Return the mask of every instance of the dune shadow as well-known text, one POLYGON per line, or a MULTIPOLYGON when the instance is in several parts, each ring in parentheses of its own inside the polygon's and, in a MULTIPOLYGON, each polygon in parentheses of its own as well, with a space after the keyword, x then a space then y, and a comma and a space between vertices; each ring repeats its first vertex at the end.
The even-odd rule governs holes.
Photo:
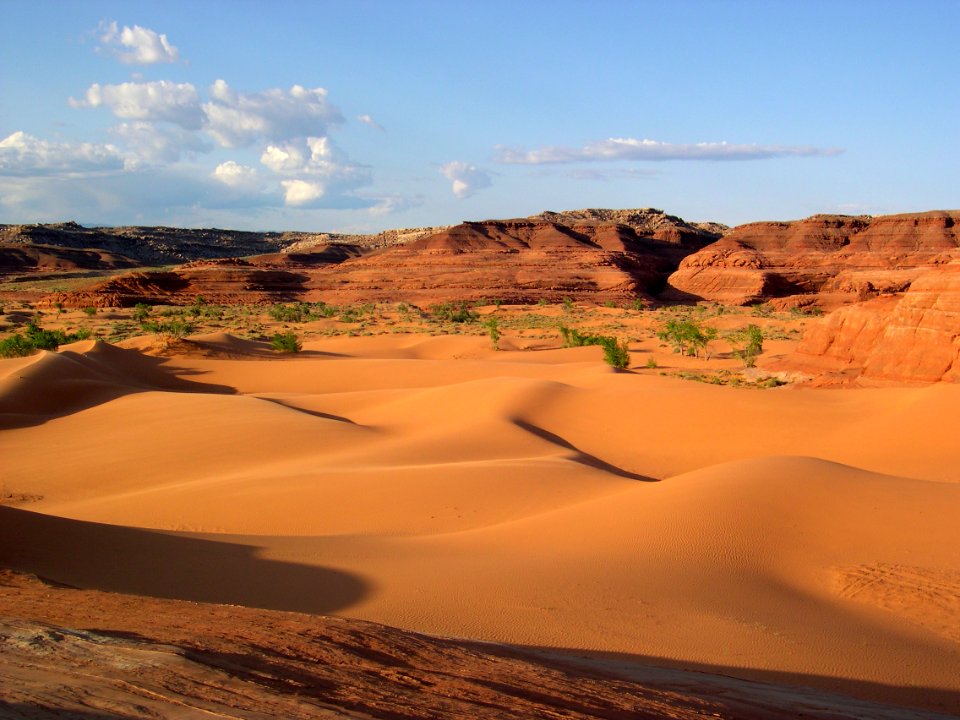
POLYGON ((542 439, 571 451, 575 454, 575 461, 581 464, 601 470, 623 478, 646 482, 658 482, 657 479, 631 472, 611 464, 595 456, 581 450, 564 438, 543 428, 518 418, 511 419, 514 425, 542 439))
POLYGON ((238 393, 235 388, 225 385, 189 380, 189 376, 203 373, 164 367, 170 358, 149 356, 136 351, 98 343, 93 353, 80 353, 68 350, 48 354, 9 378, 8 384, 0 398, 0 430, 37 425, 97 406, 130 394, 153 391, 231 395, 238 393))
POLYGON ((718 694, 730 700, 735 717, 768 718, 802 717, 813 707, 819 706, 826 714, 813 717, 860 718, 868 717, 886 720, 946 720, 950 717, 960 717, 960 692, 917 685, 898 686, 879 682, 807 673, 782 671, 669 659, 650 655, 506 644, 492 647, 485 643, 476 643, 477 647, 485 652, 504 652, 560 664, 578 677, 585 672, 617 677, 668 689, 672 687, 685 692, 698 687, 705 693, 718 694), (776 703, 778 713, 770 713, 769 705, 776 703), (762 702, 767 712, 761 712, 757 704, 762 702))
POLYGON ((256 396, 258 399, 275 404, 279 406, 290 410, 308 415, 313 417, 337 421, 360 427, 357 423, 347 417, 324 412, 306 409, 283 401, 277 398, 272 398, 260 396, 256 396))
POLYGON ((319 614, 329 614, 357 603, 370 593, 372 585, 358 575, 342 571, 257 557, 258 547, 248 544, 248 538, 231 542, 157 531, 78 521, 0 506, 0 565, 77 587, 163 598, 319 614))

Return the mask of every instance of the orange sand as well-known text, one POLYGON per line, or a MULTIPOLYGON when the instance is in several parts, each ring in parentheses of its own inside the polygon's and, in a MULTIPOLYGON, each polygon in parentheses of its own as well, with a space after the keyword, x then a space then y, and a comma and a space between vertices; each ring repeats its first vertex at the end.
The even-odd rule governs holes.
POLYGON ((0 361, 0 474, 5 494, 43 497, 0 510, 0 564, 83 587, 357 617, 430 633, 526 645, 609 652, 720 668, 732 675, 784 674, 812 683, 949 710, 960 694, 960 450, 957 438, 960 385, 858 390, 738 389, 607 370, 596 347, 538 352, 492 352, 485 338, 398 335, 316 341, 297 357, 278 359, 228 336, 205 336, 203 350, 159 360, 130 349, 82 343, 28 358, 0 361))

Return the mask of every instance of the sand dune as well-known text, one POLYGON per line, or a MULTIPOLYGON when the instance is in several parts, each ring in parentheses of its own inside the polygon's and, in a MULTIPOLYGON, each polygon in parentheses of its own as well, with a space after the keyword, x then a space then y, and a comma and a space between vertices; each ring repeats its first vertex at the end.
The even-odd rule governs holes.
POLYGON ((883 699, 960 712, 960 617, 956 518, 960 509, 960 448, 955 439, 960 386, 833 391, 809 389, 746 390, 612 372, 600 363, 598 348, 494 353, 481 337, 397 336, 316 341, 302 356, 266 361, 262 346, 216 335, 199 339, 198 350, 160 358, 93 343, 0 364, 0 452, 5 493, 43 497, 18 508, 0 508, 0 563, 82 587, 350 616, 433 633, 516 644, 624 654, 715 667, 748 677, 774 672, 883 699))

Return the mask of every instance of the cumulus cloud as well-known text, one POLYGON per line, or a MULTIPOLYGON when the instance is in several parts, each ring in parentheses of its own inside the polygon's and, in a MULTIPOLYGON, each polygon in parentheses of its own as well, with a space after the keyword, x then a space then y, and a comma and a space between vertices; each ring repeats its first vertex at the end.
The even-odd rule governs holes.
POLYGON ((0 141, 0 175, 17 176, 65 175, 120 170, 126 166, 128 159, 118 148, 110 144, 103 145, 88 143, 58 143, 40 139, 18 130, 0 141))
POLYGON ((176 62, 179 57, 179 50, 170 44, 165 34, 159 34, 152 30, 139 26, 118 28, 116 21, 102 26, 103 33, 100 38, 102 45, 107 48, 123 63, 145 65, 176 62))
POLYGON ((359 115, 356 119, 360 122, 369 126, 381 132, 385 132, 385 128, 372 117, 368 114, 359 115))
POLYGON ((204 115, 196 88, 191 83, 178 83, 162 80, 149 82, 128 82, 115 85, 102 85, 96 82, 88 88, 81 100, 70 98, 69 102, 72 107, 80 108, 87 107, 91 108, 106 107, 116 116, 123 119, 143 121, 166 121, 190 130, 198 130, 204 125, 204 115))
POLYGON ((288 91, 277 88, 249 94, 237 93, 223 80, 217 80, 210 89, 210 101, 202 105, 207 130, 220 145, 226 147, 238 147, 247 146, 257 141, 281 141, 293 138, 326 136, 331 125, 342 123, 344 119, 339 110, 327 101, 327 91, 322 88, 308 89, 296 84, 288 91))
POLYGON ((701 160, 712 161, 736 161, 791 157, 829 156, 841 153, 840 149, 797 146, 746 144, 733 144, 725 142, 704 142, 693 144, 677 144, 647 139, 621 138, 611 138, 587 144, 582 147, 551 146, 530 150, 502 147, 498 147, 495 158, 497 162, 508 164, 526 164, 530 165, 622 160, 633 161, 701 160))
POLYGON ((369 169, 349 162, 344 154, 326 137, 309 137, 303 140, 267 146, 260 158, 262 164, 276 174, 291 178, 280 182, 284 188, 286 204, 292 206, 313 206, 322 199, 326 203, 333 202, 333 198, 342 196, 346 193, 371 182, 369 169))
POLYGON ((142 160, 153 163, 168 163, 178 161, 184 153, 207 153, 211 148, 197 133, 186 130, 178 126, 165 125, 161 126, 150 122, 136 121, 128 123, 122 123, 110 129, 111 134, 123 141, 126 147, 142 160))
POLYGON ((465 162, 453 161, 440 166, 440 173, 452 182, 451 190, 457 198, 466 198, 471 196, 478 190, 490 186, 492 181, 489 173, 465 162))
POLYGON ((260 179, 256 169, 239 164, 233 160, 229 160, 218 165, 210 176, 214 179, 227 186, 233 188, 250 191, 258 190, 261 185, 260 179))
POLYGON ((293 206, 305 206, 313 204, 324 197, 325 193, 325 187, 320 183, 297 179, 292 180, 285 180, 280 183, 284 189, 285 195, 284 200, 286 205, 293 206))

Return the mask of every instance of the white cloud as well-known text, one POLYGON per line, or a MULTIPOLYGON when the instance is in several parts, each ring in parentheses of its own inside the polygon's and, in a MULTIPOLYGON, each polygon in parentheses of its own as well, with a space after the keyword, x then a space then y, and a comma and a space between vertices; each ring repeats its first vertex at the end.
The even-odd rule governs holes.
POLYGON ((268 145, 262 154, 260 160, 262 164, 276 174, 292 178, 281 182, 285 190, 285 203, 294 206, 314 205, 322 199, 327 203, 336 202, 335 198, 343 199, 345 194, 371 182, 370 169, 349 162, 344 154, 326 137, 309 137, 303 140, 289 142, 281 145, 268 145))
POLYGON ((122 123, 110 129, 111 133, 122 140, 126 146, 140 159, 154 163, 160 162, 167 163, 178 161, 184 153, 207 153, 211 148, 197 133, 186 130, 178 126, 165 125, 161 126, 148 122, 136 121, 128 123, 122 123))
POLYGON ((478 190, 490 186, 492 182, 490 174, 470 164, 459 161, 453 161, 440 166, 440 173, 452 181, 451 189, 454 195, 459 198, 466 198, 471 196, 478 190))
POLYGON ((123 119, 143 121, 166 121, 190 130, 198 130, 203 126, 204 118, 196 88, 191 83, 178 83, 162 80, 150 82, 128 82, 115 85, 102 85, 95 83, 88 88, 83 98, 79 100, 70 97, 69 103, 73 107, 106 107, 116 116, 123 119))
POLYGON ((136 25, 119 29, 115 21, 104 26, 100 40, 104 46, 109 48, 120 61, 126 64, 140 64, 144 65, 176 62, 179 57, 179 50, 170 44, 165 34, 159 34, 152 30, 136 25))
POLYGON ((104 145, 88 143, 58 143, 39 139, 18 130, 0 141, 0 175, 19 176, 38 176, 58 174, 65 175, 121 170, 127 165, 128 159, 116 146, 108 144, 104 145))
POLYGON ((359 115, 356 119, 360 122, 369 126, 381 132, 385 132, 385 128, 372 117, 368 114, 359 115))
POLYGON ((378 197, 376 204, 369 208, 370 215, 379 216, 399 213, 409 209, 423 205, 425 198, 421 195, 412 196, 392 195, 378 197))
POLYGON ((285 192, 285 204, 291 206, 303 206, 312 204, 324 197, 325 193, 325 189, 322 184, 298 179, 293 180, 285 180, 280 182, 285 192))
POLYGON ((259 176, 256 169, 239 164, 235 161, 229 160, 218 165, 210 176, 216 180, 231 188, 250 191, 258 190, 261 185, 259 176))
POLYGON ((322 88, 308 89, 295 84, 289 91, 276 88, 250 94, 236 93, 224 80, 217 80, 210 89, 210 101, 201 106, 206 118, 206 129, 222 147, 241 147, 263 140, 276 142, 311 136, 318 137, 326 136, 330 125, 343 122, 343 117, 338 109, 327 101, 327 91, 322 88))
POLYGON ((303 154, 300 149, 292 144, 288 144, 283 146, 268 145, 261 156, 260 162, 274 172, 279 173, 295 172, 301 170, 304 166, 305 162, 303 154))
POLYGON ((495 158, 497 162, 509 164, 549 164, 582 162, 628 160, 638 161, 697 160, 722 161, 752 160, 787 157, 831 156, 843 152, 835 148, 820 148, 805 146, 793 146, 746 144, 733 144, 725 142, 704 142, 693 144, 676 144, 646 139, 622 138, 611 138, 606 140, 589 143, 580 148, 560 146, 548 146, 533 150, 499 147, 495 158))

